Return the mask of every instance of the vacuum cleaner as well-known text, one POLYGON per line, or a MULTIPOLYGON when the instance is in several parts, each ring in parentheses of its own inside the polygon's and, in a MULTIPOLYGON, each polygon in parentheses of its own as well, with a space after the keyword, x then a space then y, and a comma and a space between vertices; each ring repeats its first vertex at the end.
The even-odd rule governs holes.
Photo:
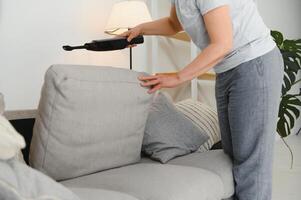
POLYGON ((85 49, 91 51, 107 51, 120 50, 125 48, 129 46, 130 45, 135 45, 144 43, 144 38, 143 36, 139 36, 135 38, 134 38, 129 42, 128 43, 127 38, 123 37, 118 37, 109 39, 97 40, 93 40, 93 41, 89 43, 85 43, 84 45, 80 46, 67 46, 69 45, 63 46, 63 49, 67 51, 71 51, 77 49, 85 49))

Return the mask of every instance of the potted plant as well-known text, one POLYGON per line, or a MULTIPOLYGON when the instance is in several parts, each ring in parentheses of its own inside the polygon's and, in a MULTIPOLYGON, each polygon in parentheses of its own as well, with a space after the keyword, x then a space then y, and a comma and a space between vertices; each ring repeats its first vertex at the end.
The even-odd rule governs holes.
MULTIPOLYGON (((292 133, 292 129, 296 126, 296 122, 300 116, 301 100, 301 88, 298 89, 298 92, 292 92, 292 88, 298 84, 301 84, 301 79, 298 79, 298 75, 301 70, 301 39, 296 40, 292 40, 284 39, 283 34, 277 31, 271 31, 271 34, 275 41, 282 54, 284 62, 284 79, 282 87, 282 92, 280 105, 279 110, 277 127, 277 131, 284 143, 288 148, 291 154, 291 168, 293 164, 293 154, 292 150, 285 140, 284 138, 288 136, 292 133)), ((300 123, 297 132, 297 135, 301 130, 300 123)))

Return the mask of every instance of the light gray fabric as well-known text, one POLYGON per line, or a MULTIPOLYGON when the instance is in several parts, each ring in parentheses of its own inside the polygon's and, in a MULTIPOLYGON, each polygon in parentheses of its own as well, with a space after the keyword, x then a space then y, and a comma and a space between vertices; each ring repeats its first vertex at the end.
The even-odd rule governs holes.
POLYGON ((85 188, 70 188, 71 192, 72 191, 79 196, 81 200, 139 200, 137 199, 124 193, 122 193, 115 191, 99 189, 85 188))
POLYGON ((175 104, 177 108, 181 112, 198 127, 201 131, 205 133, 209 136, 209 140, 203 144, 202 144, 198 150, 200 152, 204 152, 210 150, 212 146, 221 140, 220 133, 220 131, 218 121, 217 111, 203 103, 192 99, 189 99, 182 101, 175 104))
POLYGON ((164 93, 160 92, 155 97, 152 103, 151 107, 146 124, 144 137, 143 142, 142 151, 153 159, 158 160, 163 163, 165 163, 170 160, 178 156, 184 155, 196 151, 203 144, 209 139, 208 135, 203 131, 199 129, 188 119, 181 112, 177 110, 172 101, 164 93))
POLYGON ((79 198, 65 187, 58 183, 41 173, 14 159, 6 161, 0 160, 0 200, 26 200, 30 199, 35 200, 79 200, 79 198))
POLYGON ((236 68, 227 72, 218 75, 216 85, 216 94, 223 149, 230 157, 233 161, 233 173, 236 186, 235 190, 237 199, 242 200, 272 200, 272 181, 273 147, 276 133, 277 121, 281 92, 281 86, 283 78, 283 61, 282 56, 279 50, 277 48, 263 56, 242 64, 236 68))
MULTIPOLYGON (((174 159, 168 162, 167 164, 172 165, 187 166, 206 170, 210 171, 218 175, 221 179, 223 183, 223 190, 224 192, 222 198, 227 198, 231 197, 234 193, 234 184, 232 170, 232 163, 229 157, 221 150, 212 150, 206 152, 200 153, 198 152, 183 156, 174 159)), ((156 163, 156 161, 154 161, 148 158, 144 157, 141 159, 141 163, 156 163)), ((158 161, 157 164, 159 164, 158 161)))
POLYGON ((216 174, 220 177, 223 182, 224 188, 224 193, 222 198, 227 198, 231 197, 234 193, 234 184, 232 170, 232 162, 228 156, 221 150, 212 150, 207 152, 201 153, 195 153, 182 157, 177 158, 170 161, 168 164, 172 164, 200 168, 205 169, 212 172, 216 174))
POLYGON ((93 174, 62 182, 62 184, 68 187, 78 187, 99 188, 123 192, 142 200, 218 200, 222 199, 223 193, 223 184, 218 175, 206 170, 188 167, 172 165, 152 164, 137 164, 129 166, 110 170, 99 173, 93 174))
POLYGON ((38 114, 35 125, 30 154, 30 164, 35 168, 47 174, 56 180, 66 179, 120 166, 137 162, 140 158, 141 147, 148 111, 152 96, 147 93, 147 88, 140 87, 140 82, 137 78, 140 74, 136 72, 124 69, 109 67, 54 65, 47 71, 41 97, 38 114))
POLYGON ((233 68, 244 62, 251 60, 272 50, 276 46, 270 34, 270 31, 263 21, 253 0, 171 0, 175 5, 178 17, 184 29, 190 36, 195 44, 201 49, 203 49, 207 47, 210 41, 203 17, 207 13, 212 10, 221 6, 228 5, 230 8, 230 16, 232 20, 233 30, 233 50, 218 64, 213 68, 217 73, 221 73, 233 68))

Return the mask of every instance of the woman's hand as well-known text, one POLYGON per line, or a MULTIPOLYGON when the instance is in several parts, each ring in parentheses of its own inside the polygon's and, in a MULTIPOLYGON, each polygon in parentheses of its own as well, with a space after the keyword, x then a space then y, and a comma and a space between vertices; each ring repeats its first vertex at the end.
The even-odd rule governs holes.
POLYGON ((141 76, 137 78, 141 81, 142 81, 141 86, 146 87, 150 87, 149 91, 148 92, 149 94, 153 93, 162 88, 173 88, 183 83, 183 82, 177 73, 173 73, 171 74, 159 74, 148 76, 141 76))
MULTIPOLYGON (((140 36, 138 35, 142 35, 142 29, 139 25, 119 35, 121 37, 127 37, 128 42, 129 42, 134 38, 140 36)), ((138 45, 130 45, 127 47, 135 47, 138 45)))

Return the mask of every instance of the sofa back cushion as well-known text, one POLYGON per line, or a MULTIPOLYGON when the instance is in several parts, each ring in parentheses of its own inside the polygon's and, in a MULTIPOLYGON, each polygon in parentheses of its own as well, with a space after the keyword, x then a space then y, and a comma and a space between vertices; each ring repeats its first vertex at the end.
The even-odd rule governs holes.
POLYGON ((62 180, 116 167, 134 163, 140 160, 140 155, 143 136, 148 111, 152 96, 147 93, 147 88, 141 87, 138 79, 139 73, 130 70, 108 67, 55 65, 50 68, 46 74, 32 140, 30 154, 30 164, 35 168, 47 174, 57 180, 62 180))

